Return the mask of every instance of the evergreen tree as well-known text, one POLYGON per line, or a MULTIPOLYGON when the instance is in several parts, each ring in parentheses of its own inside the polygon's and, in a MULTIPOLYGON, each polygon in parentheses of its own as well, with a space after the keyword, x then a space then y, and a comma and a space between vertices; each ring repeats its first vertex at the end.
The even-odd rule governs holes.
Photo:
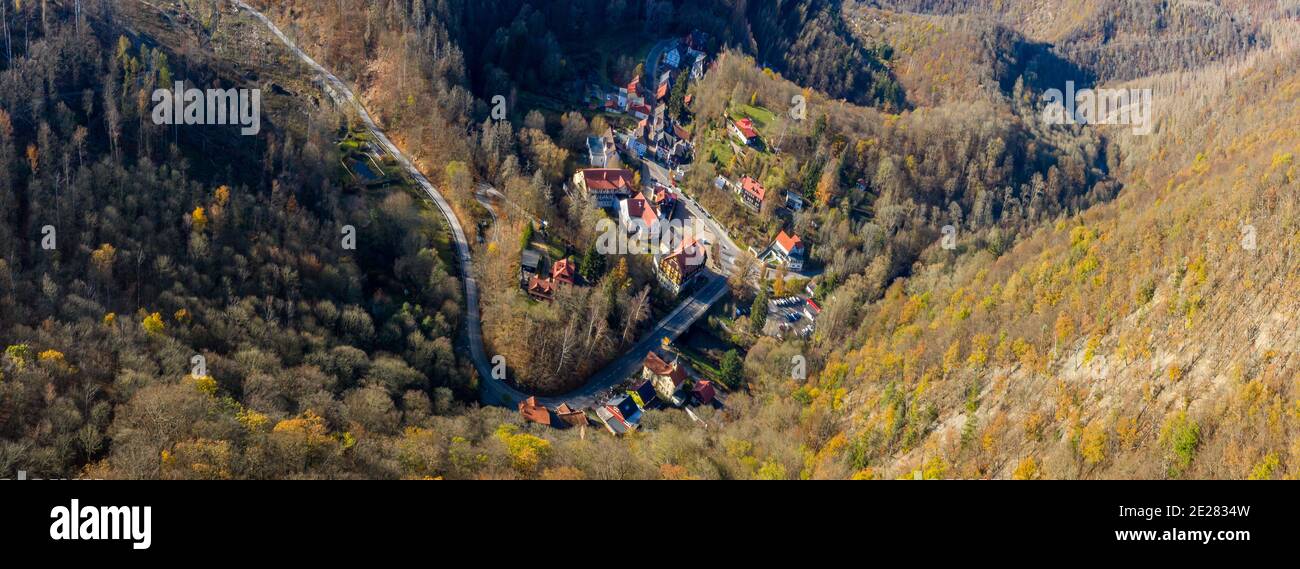
POLYGON ((598 252, 594 240, 589 245, 579 262, 579 273, 589 282, 594 282, 603 275, 606 267, 604 255, 598 252))
POLYGON ((733 388, 738 387, 743 379, 743 362, 737 350, 733 349, 727 351, 724 355, 719 365, 720 375, 720 380, 729 387, 733 388))
POLYGON ((750 319, 752 328, 755 333, 760 333, 766 324, 768 311, 767 306, 769 298, 766 286, 760 286, 760 290, 756 296, 751 307, 750 319))

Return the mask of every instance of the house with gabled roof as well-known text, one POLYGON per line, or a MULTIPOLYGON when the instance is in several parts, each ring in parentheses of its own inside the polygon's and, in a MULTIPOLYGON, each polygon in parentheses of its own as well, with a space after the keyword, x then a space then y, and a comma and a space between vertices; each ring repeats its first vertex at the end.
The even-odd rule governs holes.
POLYGON ((712 403, 716 395, 715 388, 711 381, 703 380, 695 383, 692 389, 692 394, 697 402, 702 405, 707 405, 712 403))
POLYGON ((755 179, 745 175, 737 188, 738 193, 745 205, 756 211, 760 211, 763 203, 766 197, 766 191, 763 185, 755 179))
POLYGON ((670 67, 675 69, 679 67, 681 63, 681 53, 678 47, 671 49, 665 54, 664 59, 665 64, 670 67))
POLYGON ((642 378, 652 385, 660 400, 679 405, 684 402, 684 398, 680 392, 681 388, 689 378, 687 371, 682 363, 680 357, 673 357, 670 363, 654 351, 652 349, 643 360, 642 378))
POLYGON ((633 174, 630 170, 611 168, 588 168, 580 170, 574 175, 573 182, 575 187, 589 200, 598 207, 607 208, 617 207, 618 200, 628 197, 634 190, 633 186, 634 178, 633 174))
POLYGON ((563 284, 572 286, 576 284, 577 272, 577 264, 567 257, 553 263, 548 275, 533 274, 528 280, 524 290, 535 300, 543 300, 548 301, 552 300, 559 285, 563 284))
POLYGON ((566 403, 561 403, 554 411, 554 412, 560 423, 570 426, 583 426, 588 424, 587 416, 582 410, 573 408, 566 403))
POLYGON ((552 267, 551 276, 551 281, 555 284, 563 284, 574 285, 576 280, 577 270, 577 266, 575 262, 566 257, 554 263, 552 267))
POLYGON ((548 426, 552 424, 551 412, 545 407, 537 402, 536 397, 529 397, 518 404, 518 409, 523 420, 548 426))
POLYGON ((610 400, 603 405, 596 407, 595 412, 598 420, 614 435, 621 435, 636 430, 639 426, 639 422, 642 411, 629 395, 621 395, 610 400))
POLYGON ((656 263, 658 279, 661 285, 673 294, 677 295, 695 278, 702 272, 707 260, 707 250, 696 238, 691 238, 678 246, 673 252, 658 259, 656 263))
POLYGON ((806 257, 806 246, 799 236, 787 234, 783 229, 772 244, 771 250, 788 269, 794 271, 801 271, 806 257))
POLYGON ((629 106, 629 113, 638 119, 647 119, 654 110, 647 104, 643 103, 636 103, 629 106))
POLYGON ((675 214, 678 197, 674 191, 666 185, 659 183, 655 187, 653 195, 653 202, 660 219, 671 220, 675 214))
POLYGON ((532 276, 527 284, 526 291, 530 297, 539 300, 549 301, 553 298, 555 290, 555 284, 549 279, 538 276, 532 276))
POLYGON ((638 236, 643 239, 652 240, 657 239, 660 231, 660 218, 652 204, 639 193, 619 202, 619 215, 620 223, 626 233, 638 236))
POLYGON ((743 118, 738 120, 730 120, 728 123, 728 129, 732 136, 742 143, 748 146, 754 146, 759 140, 759 134, 751 119, 747 118, 743 118))

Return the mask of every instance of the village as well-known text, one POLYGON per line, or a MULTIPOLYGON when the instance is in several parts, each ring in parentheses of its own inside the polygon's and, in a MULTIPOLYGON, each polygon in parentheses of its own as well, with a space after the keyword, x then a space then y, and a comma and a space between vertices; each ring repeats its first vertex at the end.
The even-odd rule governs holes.
MULTIPOLYGON (((609 123, 629 125, 586 138, 585 168, 578 169, 564 187, 568 194, 604 211, 621 240, 652 244, 645 253, 652 255, 657 285, 668 294, 684 302, 707 281, 724 279, 736 269, 737 255, 752 255, 759 263, 746 278, 756 288, 774 288, 778 295, 767 302, 764 335, 810 337, 821 308, 812 298, 815 284, 807 278, 805 287, 786 287, 783 278, 801 275, 808 258, 808 244, 799 236, 783 228, 765 247, 743 250, 728 236, 731 232, 686 193, 680 184, 696 159, 697 149, 686 109, 691 103, 688 85, 703 78, 709 64, 709 37, 698 30, 684 37, 661 40, 650 52, 644 70, 622 86, 590 84, 585 91, 591 109, 614 119, 609 123), (780 284, 768 285, 773 272, 780 284)), ((599 426, 616 436, 638 430, 644 412, 654 409, 681 409, 697 422, 704 423, 692 409, 703 407, 724 408, 726 387, 698 372, 668 339, 645 356, 638 370, 590 408, 575 409, 566 402, 549 409, 533 396, 517 404, 522 420, 558 428, 599 426)), ((578 260, 537 247, 526 247, 520 254, 519 287, 535 302, 551 302, 560 287, 589 285, 580 274, 578 260)), ((804 203, 801 195, 791 191, 783 199, 747 174, 736 181, 720 175, 712 183, 717 189, 729 191, 737 202, 755 215, 777 199, 787 212, 801 211, 804 203)), ((725 136, 733 152, 772 152, 752 119, 725 117, 725 136)), ((731 317, 745 316, 753 308, 732 306, 731 317)), ((628 253, 627 248, 605 254, 628 253)))

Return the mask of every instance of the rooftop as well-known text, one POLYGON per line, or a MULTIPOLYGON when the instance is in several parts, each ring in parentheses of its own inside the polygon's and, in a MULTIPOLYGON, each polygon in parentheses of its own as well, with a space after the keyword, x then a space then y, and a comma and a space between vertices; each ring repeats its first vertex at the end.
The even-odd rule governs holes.
POLYGON ((633 179, 633 175, 631 171, 625 169, 605 168, 589 168, 581 171, 582 176, 589 191, 606 191, 625 190, 631 187, 633 179))
POLYGON ((753 124, 752 120, 748 118, 745 118, 734 121, 734 123, 739 131, 748 139, 750 139, 758 137, 758 133, 753 124))

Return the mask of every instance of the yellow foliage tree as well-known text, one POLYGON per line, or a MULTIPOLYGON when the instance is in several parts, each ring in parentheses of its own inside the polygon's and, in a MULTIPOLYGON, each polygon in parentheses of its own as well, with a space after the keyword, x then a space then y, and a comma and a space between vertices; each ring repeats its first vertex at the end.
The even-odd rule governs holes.
POLYGON ((233 454, 230 443, 224 440, 198 439, 178 442, 171 452, 164 450, 162 454, 162 470, 164 478, 177 479, 195 479, 222 480, 231 478, 233 454))
POLYGON ((760 467, 755 475, 758 480, 787 480, 787 471, 784 465, 769 456, 760 467))
POLYGON ((192 226, 196 232, 202 232, 205 230, 208 220, 205 209, 201 206, 195 208, 191 214, 192 226))
POLYGON ((397 444, 398 451, 397 460, 406 476, 418 478, 438 475, 439 458, 441 453, 437 438, 431 429, 416 427, 407 427, 397 444))
POLYGON ((146 316, 142 322, 142 326, 146 333, 153 335, 157 335, 162 334, 166 327, 160 314, 156 312, 146 316))
POLYGON ((192 378, 196 389, 200 392, 210 396, 215 396, 218 386, 216 380, 210 376, 204 376, 200 377, 192 378))
POLYGON ((549 441, 530 434, 518 432, 518 427, 514 425, 504 424, 496 430, 496 437, 505 444, 513 466, 519 472, 525 474, 531 474, 535 472, 541 463, 549 457, 551 449, 549 441))
POLYGON ((92 265, 97 276, 106 281, 112 279, 112 272, 116 256, 116 250, 111 244, 100 244, 102 245, 91 254, 92 265))
POLYGON ((1080 447, 1080 453, 1088 465, 1093 465, 1100 463, 1105 457, 1106 447, 1108 438, 1105 426, 1101 421, 1094 421, 1084 428, 1081 436, 1080 447))
POLYGON ((244 427, 250 431, 261 431, 269 422, 269 417, 254 410, 241 407, 236 414, 236 418, 244 427))
POLYGON ((1013 480, 1034 480, 1041 477, 1040 467, 1035 459, 1031 457, 1025 457, 1018 465, 1013 472, 1012 477, 1013 480))

